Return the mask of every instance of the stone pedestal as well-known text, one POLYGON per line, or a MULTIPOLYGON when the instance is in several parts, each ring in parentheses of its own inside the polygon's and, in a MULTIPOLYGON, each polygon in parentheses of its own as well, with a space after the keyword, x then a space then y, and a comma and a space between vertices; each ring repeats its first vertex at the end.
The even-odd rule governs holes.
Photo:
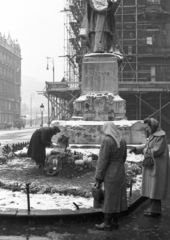
POLYGON ((104 93, 106 94, 98 93, 89 93, 77 99, 74 103, 74 112, 76 116, 78 112, 84 121, 109 121, 125 119, 126 118, 125 113, 126 115, 126 101, 119 96, 120 95, 115 95, 111 93, 104 93))
POLYGON ((125 119, 126 109, 126 101, 118 95, 118 67, 117 58, 113 54, 105 53, 100 53, 96 54, 92 53, 94 54, 89 54, 84 56, 83 62, 82 73, 82 94, 79 98, 75 100, 74 105, 74 116, 81 116, 83 120, 88 121, 109 121, 125 119))
MULTIPOLYGON (((103 124, 107 121, 114 121, 114 123, 117 127, 121 134, 128 144, 141 144, 146 143, 146 135, 145 126, 142 121, 130 121, 126 120, 126 101, 119 96, 118 91, 118 66, 117 59, 111 54, 90 54, 85 56, 83 61, 82 82, 82 94, 79 98, 74 101, 74 116, 68 121, 53 121, 51 125, 54 126, 58 126, 63 134, 69 137, 69 143, 74 145, 100 145, 104 137, 102 129, 103 129, 103 124)), ((56 138, 60 136, 58 133, 56 138)))
POLYGON ((117 59, 113 54, 105 53, 91 53, 93 54, 88 54, 84 56, 82 70, 82 95, 89 93, 104 93, 109 92, 114 94, 118 94, 118 66, 117 59))

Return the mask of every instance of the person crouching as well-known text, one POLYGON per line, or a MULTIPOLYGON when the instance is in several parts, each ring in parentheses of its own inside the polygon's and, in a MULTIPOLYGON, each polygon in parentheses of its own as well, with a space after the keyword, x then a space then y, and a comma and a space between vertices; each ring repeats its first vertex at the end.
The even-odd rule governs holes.
POLYGON ((60 132, 60 129, 56 126, 52 127, 43 127, 39 129, 36 130, 32 135, 29 145, 27 153, 27 156, 33 159, 39 167, 40 169, 41 167, 43 168, 45 164, 46 153, 45 149, 47 148, 45 147, 52 147, 54 146, 51 140, 51 138, 55 135, 60 132))

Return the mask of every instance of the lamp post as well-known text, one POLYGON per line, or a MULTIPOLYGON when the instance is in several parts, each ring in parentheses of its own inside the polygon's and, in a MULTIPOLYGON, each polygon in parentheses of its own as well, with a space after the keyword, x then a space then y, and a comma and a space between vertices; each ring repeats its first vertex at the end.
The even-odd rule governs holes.
POLYGON ((49 66, 50 60, 52 62, 52 66, 53 76, 53 83, 55 80, 55 71, 54 58, 48 57, 47 58, 47 65, 46 70, 49 70, 49 66))
POLYGON ((32 126, 32 100, 34 96, 34 93, 31 94, 30 105, 30 126, 32 126))
MULTIPOLYGON (((53 83, 55 80, 55 71, 54 58, 49 57, 45 57, 47 58, 47 65, 46 70, 49 70, 49 63, 52 62, 52 66, 53 76, 53 83)), ((48 100, 48 127, 49 125, 49 98, 48 100)))
POLYGON ((40 106, 41 116, 41 125, 39 126, 43 127, 43 115, 44 107, 43 102, 40 106))

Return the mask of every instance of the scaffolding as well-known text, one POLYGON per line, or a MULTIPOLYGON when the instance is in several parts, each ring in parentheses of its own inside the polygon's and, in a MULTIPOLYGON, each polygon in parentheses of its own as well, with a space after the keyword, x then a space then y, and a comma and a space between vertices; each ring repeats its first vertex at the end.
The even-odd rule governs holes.
POLYGON ((64 8, 65 16, 65 33, 64 42, 65 42, 64 46, 65 56, 64 54, 65 59, 64 70, 64 77, 66 81, 71 82, 69 81, 77 82, 81 81, 81 69, 82 59, 85 52, 82 52, 82 50, 79 35, 79 31, 84 14, 85 6, 85 2, 81 0, 65 0, 65 10, 64 8))
POLYGON ((119 83, 120 95, 127 101, 127 115, 128 119, 142 119, 146 117, 154 117, 158 119, 165 129, 169 130, 170 118, 169 114, 170 102, 169 90, 170 86, 170 79, 169 75, 170 71, 169 67, 170 61, 170 46, 169 39, 170 27, 169 23, 170 13, 170 3, 166 0, 131 0, 125 1, 121 0, 116 16, 117 24, 117 30, 119 38, 119 46, 124 56, 124 60, 119 70, 119 83))
MULTIPOLYGON (((124 55, 124 59, 119 68, 119 94, 126 100, 127 108, 127 117, 129 120, 134 119, 142 119, 149 116, 155 117, 161 122, 165 129, 169 129, 170 119, 170 96, 169 92, 170 86, 170 22, 170 0, 118 0, 119 5, 116 14, 116 21, 119 51, 124 55)), ((69 84, 69 89, 65 88, 65 97, 70 89, 74 92, 72 99, 64 98, 64 101, 73 103, 73 99, 81 93, 81 73, 83 56, 87 53, 87 48, 80 45, 79 31, 85 11, 86 0, 65 0, 65 27, 64 48, 65 52, 64 56, 65 62, 63 81, 69 84), (75 87, 74 83, 76 83, 76 92, 73 90, 75 87)), ((52 103, 62 101, 63 95, 59 94, 61 89, 55 90, 52 103)), ((66 112, 62 104, 59 105, 60 118, 66 112)), ((49 90, 46 95, 52 94, 49 90)), ((71 107, 70 103, 67 107, 71 107)), ((47 88, 49 88, 47 82, 47 88)))
POLYGON ((121 68, 119 72, 120 81, 124 81, 141 82, 153 82, 166 81, 170 71, 169 68, 169 64, 166 60, 170 55, 170 46, 166 44, 165 39, 168 38, 164 36, 165 32, 162 27, 164 27, 166 19, 170 16, 168 12, 164 10, 164 3, 161 4, 161 0, 150 0, 146 1, 138 0, 131 0, 125 1, 121 0, 116 16, 117 24, 117 30, 119 38, 119 46, 125 56, 124 63, 121 68), (153 60, 156 56, 157 60, 153 60))

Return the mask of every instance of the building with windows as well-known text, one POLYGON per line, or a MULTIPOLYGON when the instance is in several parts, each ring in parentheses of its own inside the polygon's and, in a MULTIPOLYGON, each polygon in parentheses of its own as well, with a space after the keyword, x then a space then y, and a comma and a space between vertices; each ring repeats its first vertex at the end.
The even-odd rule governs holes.
POLYGON ((14 120, 20 117, 21 94, 20 87, 21 89, 21 50, 17 40, 15 41, 11 40, 10 33, 7 38, 6 38, 0 34, 0 123, 13 123, 14 120))

